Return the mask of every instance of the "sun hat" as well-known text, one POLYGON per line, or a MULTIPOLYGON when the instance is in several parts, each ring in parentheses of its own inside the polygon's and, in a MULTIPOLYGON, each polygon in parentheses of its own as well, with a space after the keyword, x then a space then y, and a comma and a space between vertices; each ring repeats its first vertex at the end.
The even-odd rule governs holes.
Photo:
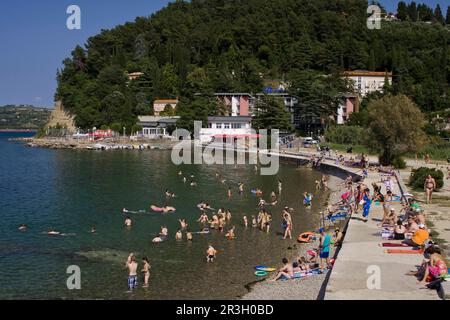
POLYGON ((419 228, 424 229, 425 227, 425 225, 421 223, 421 224, 418 225, 419 228))

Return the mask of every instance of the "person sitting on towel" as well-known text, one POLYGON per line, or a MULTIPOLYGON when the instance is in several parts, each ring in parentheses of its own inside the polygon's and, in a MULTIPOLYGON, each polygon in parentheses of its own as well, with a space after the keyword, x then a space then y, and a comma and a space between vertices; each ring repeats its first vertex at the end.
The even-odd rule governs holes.
POLYGON ((290 279, 294 277, 293 267, 291 263, 289 263, 288 259, 284 258, 283 257, 282 262, 284 265, 279 271, 276 277, 270 281, 276 281, 282 277, 284 276, 285 278, 290 279))
POLYGON ((414 234, 412 238, 413 239, 408 239, 403 241, 403 243, 410 245, 414 247, 418 247, 423 245, 425 241, 429 239, 429 233, 426 229, 425 225, 420 223, 419 228, 414 234))

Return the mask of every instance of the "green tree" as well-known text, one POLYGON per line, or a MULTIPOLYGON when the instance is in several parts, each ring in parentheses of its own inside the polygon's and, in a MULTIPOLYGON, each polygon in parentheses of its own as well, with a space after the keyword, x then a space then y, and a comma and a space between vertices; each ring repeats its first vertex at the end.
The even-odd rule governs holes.
POLYGON ((397 96, 389 96, 370 102, 368 106, 368 111, 369 123, 368 130, 370 141, 370 146, 380 153, 380 164, 387 165, 406 152, 415 152, 419 151, 424 142, 424 133, 422 129, 425 123, 425 119, 419 108, 407 97, 402 94, 397 96))
POLYGON ((408 15, 408 11, 406 3, 404 1, 400 1, 398 4, 397 9, 397 18, 403 21, 404 21, 407 19, 408 15))
POLYGON ((160 114, 162 116, 166 116, 171 117, 176 115, 175 109, 169 104, 167 104, 164 109, 160 114))
POLYGON ((442 24, 445 24, 445 19, 442 13, 441 7, 438 3, 434 11, 434 17, 436 21, 442 24))
POLYGON ((445 23, 448 25, 450 25, 450 6, 448 6, 447 10, 445 23))
POLYGON ((194 135, 194 121, 201 121, 203 126, 207 125, 207 120, 208 116, 215 114, 215 109, 216 105, 214 100, 206 96, 197 96, 192 99, 185 98, 181 98, 181 99, 177 106, 177 114, 181 117, 177 122, 177 127, 186 129, 194 135))
POLYGON ((293 129, 291 122, 291 115, 287 110, 282 100, 273 96, 265 95, 256 102, 255 108, 255 112, 254 116, 252 120, 252 127, 258 130, 263 129, 277 129, 283 132, 291 132, 293 129))

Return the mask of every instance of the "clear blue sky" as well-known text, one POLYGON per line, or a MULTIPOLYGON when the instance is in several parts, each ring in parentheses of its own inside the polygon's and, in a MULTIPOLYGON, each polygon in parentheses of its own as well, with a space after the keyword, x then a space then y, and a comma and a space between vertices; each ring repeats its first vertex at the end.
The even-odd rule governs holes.
MULTIPOLYGON (((56 72, 64 58, 68 57, 73 48, 78 44, 83 45, 89 36, 95 35, 102 29, 107 29, 128 21, 132 21, 138 16, 147 16, 165 6, 170 0, 23 0, 0 0, 0 105, 9 104, 30 104, 49 107, 53 106, 53 98, 56 86, 56 72), (75 4, 81 7, 82 26, 81 30, 67 30, 66 25, 67 16, 66 9, 70 4, 75 4)), ((420 0, 433 7, 439 2, 444 13, 450 0, 420 0)), ((388 11, 395 11, 398 1, 394 0, 380 0, 381 4, 385 6, 388 11)))

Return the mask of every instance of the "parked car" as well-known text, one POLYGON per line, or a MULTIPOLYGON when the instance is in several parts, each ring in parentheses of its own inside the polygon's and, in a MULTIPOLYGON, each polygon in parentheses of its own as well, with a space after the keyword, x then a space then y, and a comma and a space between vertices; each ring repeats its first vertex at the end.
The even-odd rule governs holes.
POLYGON ((313 139, 312 137, 307 137, 303 138, 303 144, 306 148, 307 147, 313 146, 318 144, 318 141, 313 139))

